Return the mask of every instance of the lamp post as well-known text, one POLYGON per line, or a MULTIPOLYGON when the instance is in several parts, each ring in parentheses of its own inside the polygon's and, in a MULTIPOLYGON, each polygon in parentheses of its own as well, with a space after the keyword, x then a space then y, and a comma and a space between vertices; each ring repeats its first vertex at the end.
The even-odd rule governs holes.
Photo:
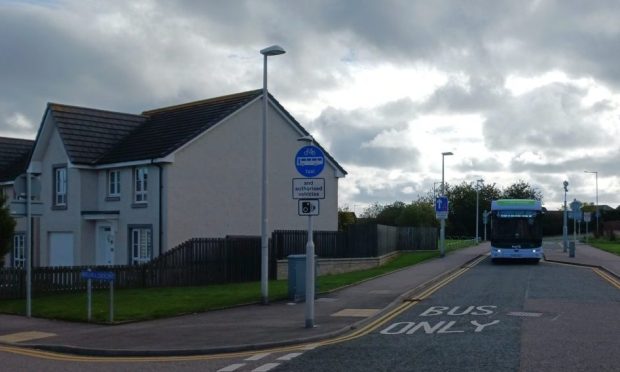
POLYGON ((566 196, 568 189, 567 189, 569 184, 567 180, 563 182, 564 192, 564 203, 563 224, 563 252, 567 252, 568 246, 568 239, 567 220, 567 203, 566 196))
POLYGON ((596 190, 596 212, 595 210, 596 216, 596 233, 598 237, 599 231, 599 211, 598 192, 598 171, 587 171, 586 169, 585 173, 591 173, 595 174, 596 190))
POLYGON ((479 196, 482 185, 483 187, 484 180, 480 179, 476 181, 476 197, 477 195, 476 202, 476 243, 477 245, 480 241, 479 236, 479 196))
POLYGON ((277 45, 273 45, 259 51, 264 56, 263 73, 263 100, 262 123, 262 171, 261 175, 262 179, 261 194, 261 286, 262 304, 268 304, 268 259, 269 259, 267 230, 268 218, 267 208, 268 196, 267 158, 267 120, 268 100, 267 77, 267 61, 269 56, 284 54, 285 50, 281 47, 277 45))
MULTIPOLYGON (((441 218, 440 221, 440 256, 443 257, 445 256, 445 218, 441 218)), ((441 192, 442 196, 445 196, 445 179, 444 175, 445 163, 445 156, 450 156, 454 154, 451 152, 442 152, 442 171, 441 192)))

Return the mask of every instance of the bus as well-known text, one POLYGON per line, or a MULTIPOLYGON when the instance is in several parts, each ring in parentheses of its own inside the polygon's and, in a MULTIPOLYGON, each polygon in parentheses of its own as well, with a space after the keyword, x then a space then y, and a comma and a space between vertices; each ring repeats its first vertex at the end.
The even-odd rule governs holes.
POLYGON ((526 199, 500 199, 492 201, 491 210, 491 258, 493 262, 504 259, 514 259, 531 260, 537 262, 543 257, 542 240, 542 206, 540 200, 526 199))

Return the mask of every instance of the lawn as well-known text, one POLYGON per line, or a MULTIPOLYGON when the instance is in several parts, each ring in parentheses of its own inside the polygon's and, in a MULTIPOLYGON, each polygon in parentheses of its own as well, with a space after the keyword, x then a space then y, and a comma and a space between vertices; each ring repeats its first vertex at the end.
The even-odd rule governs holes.
POLYGON ((620 241, 611 241, 607 239, 590 239, 588 243, 588 244, 592 246, 606 251, 618 255, 620 255, 620 241))
MULTIPOLYGON (((114 292, 114 322, 146 320, 200 312, 247 304, 260 302, 261 297, 260 282, 248 282, 196 287, 177 287, 118 290, 114 292)), ((323 293, 410 266, 429 259, 440 256, 437 251, 405 252, 380 267, 340 274, 322 276, 317 279, 318 292, 323 293)), ((76 321, 87 321, 87 299, 85 291, 81 293, 71 293, 34 297, 32 301, 32 315, 38 317, 76 321)), ((93 291, 92 316, 93 321, 103 323, 108 321, 109 299, 109 290, 93 291)), ((270 301, 286 300, 288 294, 288 280, 278 280, 269 282, 269 293, 270 301)), ((0 300, 0 313, 25 314, 25 300, 0 300)), ((464 243, 447 245, 447 252, 474 244, 470 239, 468 244, 464 243)))

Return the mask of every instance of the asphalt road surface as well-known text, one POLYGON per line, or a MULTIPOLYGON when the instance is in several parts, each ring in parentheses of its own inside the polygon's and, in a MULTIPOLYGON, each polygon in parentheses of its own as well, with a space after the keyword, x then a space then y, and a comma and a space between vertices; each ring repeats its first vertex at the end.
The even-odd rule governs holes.
POLYGON ((487 259, 454 281, 370 334, 349 342, 317 348, 279 366, 275 371, 564 371, 620 371, 620 291, 590 269, 542 262, 538 265, 526 264, 506 264, 494 265, 487 259))

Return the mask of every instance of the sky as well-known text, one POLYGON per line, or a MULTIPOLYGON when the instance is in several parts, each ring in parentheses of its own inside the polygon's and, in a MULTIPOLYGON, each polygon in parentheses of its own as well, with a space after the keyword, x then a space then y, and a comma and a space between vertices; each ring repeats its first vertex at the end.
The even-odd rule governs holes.
POLYGON ((511 1, 489 0, 423 0, 197 1, 105 1, 71 0, 24 1, 0 0, 0 136, 35 139, 47 101, 131 113, 254 89, 262 88, 263 59, 260 50, 275 43, 285 48, 286 54, 269 58, 269 92, 333 155, 349 174, 339 182, 339 204, 359 214, 372 203, 412 202, 431 191, 442 175, 442 151, 455 154, 444 158, 445 181, 453 185, 480 179, 501 189, 523 179, 544 194, 544 207, 559 210, 564 200, 563 180, 569 181, 567 199, 593 203, 596 197, 596 175, 585 170, 598 172, 598 204, 620 206, 620 2, 616 0, 528 0, 511 1))

